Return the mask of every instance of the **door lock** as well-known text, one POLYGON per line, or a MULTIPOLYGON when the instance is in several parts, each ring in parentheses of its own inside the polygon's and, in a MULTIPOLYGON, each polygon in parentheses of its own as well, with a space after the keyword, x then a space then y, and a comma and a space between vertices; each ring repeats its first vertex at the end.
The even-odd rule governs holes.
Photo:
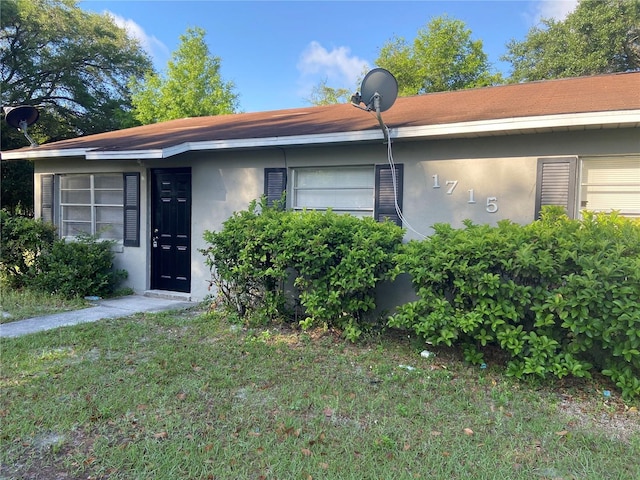
POLYGON ((153 248, 157 248, 158 246, 158 229, 154 229, 154 235, 152 238, 152 244, 153 248))

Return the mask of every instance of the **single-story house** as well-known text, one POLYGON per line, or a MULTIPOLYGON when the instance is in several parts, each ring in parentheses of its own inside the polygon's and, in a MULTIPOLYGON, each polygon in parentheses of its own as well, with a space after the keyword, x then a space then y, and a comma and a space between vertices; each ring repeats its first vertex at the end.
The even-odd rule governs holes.
POLYGON ((196 301, 207 296, 210 274, 199 249, 204 248, 203 231, 220 229, 225 219, 264 194, 278 199, 285 190, 288 209, 314 208, 391 218, 407 227, 406 239, 428 236, 434 223, 446 222, 460 227, 464 219, 493 224, 504 218, 524 224, 533 221, 542 205, 563 205, 570 216, 579 216, 582 208, 601 211, 618 210, 624 215, 640 218, 640 71, 490 87, 401 98, 380 116, 389 130, 391 150, 376 116, 347 104, 175 120, 3 152, 3 160, 32 159, 35 166, 35 215, 58 225, 60 237, 72 237, 79 232, 95 233, 118 242, 116 263, 129 272, 128 286, 138 291, 178 292, 196 301), (396 201, 403 215, 396 214, 396 201))

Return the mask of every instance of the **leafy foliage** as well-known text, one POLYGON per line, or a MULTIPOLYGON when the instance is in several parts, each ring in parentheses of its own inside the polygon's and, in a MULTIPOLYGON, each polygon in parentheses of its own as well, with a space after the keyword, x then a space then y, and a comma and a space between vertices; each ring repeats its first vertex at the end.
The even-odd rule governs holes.
POLYGON ((307 100, 310 104, 318 106, 323 105, 327 105, 341 103, 347 103, 349 100, 353 92, 345 88, 334 88, 327 85, 328 80, 326 79, 321 80, 319 84, 313 86, 310 96, 307 100))
POLYGON ((113 263, 114 257, 112 250, 113 241, 100 240, 92 236, 85 235, 68 242, 63 239, 55 241, 50 251, 46 256, 42 256, 39 261, 40 271, 39 275, 33 279, 32 286, 44 291, 63 295, 70 298, 90 295, 107 296, 114 292, 119 282, 128 276, 126 270, 116 270, 113 263))
MULTIPOLYGON (((34 173, 33 162, 30 160, 16 160, 14 161, 4 161, 0 162, 0 183, 2 187, 0 190, 0 204, 2 208, 12 215, 20 215, 33 216, 33 197, 34 173)), ((3 131, 8 129, 2 128, 3 131)))
POLYGON ((55 240, 55 227, 51 224, 25 217, 9 215, 6 211, 0 209, 0 229, 1 233, 0 256, 0 274, 10 287, 19 288, 29 284, 39 272, 38 260, 50 250, 55 240))
POLYGON ((461 20, 453 19, 446 16, 434 17, 419 31, 411 46, 405 39, 397 37, 386 43, 380 50, 376 64, 391 71, 396 77, 399 87, 399 95, 406 96, 425 93, 455 90, 493 85, 502 82, 501 75, 492 73, 487 55, 484 53, 481 40, 472 40, 470 31, 461 20))
POLYGON ((515 82, 530 81, 628 71, 640 69, 640 0, 581 0, 574 11, 569 14, 565 20, 542 19, 542 26, 532 28, 523 42, 513 40, 507 44, 508 52, 503 58, 513 65, 511 81, 515 82))
POLYGON ((349 215, 314 211, 294 212, 268 207, 264 201, 259 204, 254 201, 246 211, 238 212, 225 222, 221 232, 206 232, 204 238, 211 246, 203 252, 212 272, 212 282, 225 305, 244 317, 254 315, 270 318, 278 316, 290 318, 297 314, 296 306, 302 307, 304 317, 299 323, 305 328, 324 323, 343 329, 347 337, 353 340, 359 336, 366 318, 375 308, 374 288, 379 281, 388 277, 393 267, 392 255, 401 243, 404 230, 389 222, 379 223, 371 218, 360 219, 349 215), (295 301, 293 306, 289 300, 292 296, 295 301))
MULTIPOLYGON (((4 106, 33 105, 38 107, 40 114, 38 122, 29 128, 30 135, 39 143, 113 130, 131 125, 129 89, 127 85, 131 77, 141 77, 151 66, 150 60, 137 41, 129 37, 124 29, 118 27, 109 15, 86 12, 80 9, 76 0, 2 0, 0 20, 0 104, 4 106)), ((1 205, 11 213, 33 214, 33 164, 29 161, 1 162, 2 178, 1 205)), ((0 144, 3 151, 26 146, 26 139, 17 129, 2 127, 0 131, 1 140, 0 144)))
POLYGON ((56 238, 56 227, 52 224, 29 218, 10 215, 0 209, 0 224, 2 235, 2 247, 0 251, 0 274, 7 285, 12 288, 26 287, 70 297, 91 295, 106 296, 114 292, 119 282, 127 276, 127 271, 115 269, 113 264, 114 256, 112 249, 113 242, 100 240, 92 236, 84 235, 71 242, 56 238))
POLYGON ((466 228, 458 230, 443 224, 434 226, 436 233, 427 240, 410 242, 397 257, 400 270, 411 274, 418 300, 402 305, 389 322, 390 326, 408 328, 435 344, 458 345, 464 348, 466 359, 474 363, 481 363, 488 348, 501 348, 510 358, 507 372, 519 378, 527 375, 542 376, 589 376, 593 367, 611 377, 628 397, 640 395, 640 224, 619 216, 584 212, 582 220, 570 220, 557 209, 547 208, 539 221, 523 227, 505 220, 496 227, 466 223, 466 228))
MULTIPOLYGON (((127 84, 131 77, 138 77, 151 68, 151 62, 137 41, 128 36, 126 31, 116 25, 110 16, 80 10, 77 0, 2 0, 0 56, 0 97, 3 106, 14 106, 22 104, 38 105, 41 115, 39 122, 33 126, 32 135, 39 141, 56 140, 117 129, 122 126, 123 114, 130 106, 127 84)), ((9 144, 10 137, 3 135, 3 150, 24 145, 24 137, 9 128, 13 139, 21 143, 9 144)))
POLYGON ((234 86, 232 82, 223 82, 220 71, 222 62, 219 57, 211 56, 205 40, 205 31, 200 28, 190 28, 180 38, 181 42, 168 64, 167 74, 164 78, 152 71, 145 76, 144 81, 134 80, 131 84, 134 113, 137 120, 144 124, 153 123, 180 118, 235 113, 239 97, 233 92, 234 86))

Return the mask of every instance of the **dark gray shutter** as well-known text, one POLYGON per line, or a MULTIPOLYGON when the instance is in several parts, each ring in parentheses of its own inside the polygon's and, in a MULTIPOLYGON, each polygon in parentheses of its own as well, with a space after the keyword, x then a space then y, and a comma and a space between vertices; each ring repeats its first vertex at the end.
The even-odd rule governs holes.
POLYGON ((54 174, 48 174, 46 175, 41 175, 41 220, 48 223, 54 223, 54 174))
POLYGON ((282 194, 286 191, 287 175, 287 168, 265 168, 264 173, 264 194, 266 198, 268 206, 273 206, 274 202, 278 201, 282 198, 282 194))
POLYGON ((123 174, 124 184, 124 237, 123 242, 124 246, 138 247, 140 244, 140 208, 139 204, 140 200, 140 174, 136 172, 123 174))
POLYGON ((573 218, 575 214, 575 204, 577 161, 576 157, 563 157, 559 158, 542 158, 538 160, 537 183, 535 214, 535 219, 539 218, 540 211, 542 207, 547 205, 560 206, 564 207, 569 217, 573 218))
POLYGON ((396 189, 394 189, 393 178, 391 166, 387 165, 377 165, 375 168, 375 191, 374 218, 378 221, 383 221, 387 218, 402 227, 402 221, 396 210, 396 201, 401 212, 402 210, 403 188, 403 164, 396 164, 395 169, 396 189))

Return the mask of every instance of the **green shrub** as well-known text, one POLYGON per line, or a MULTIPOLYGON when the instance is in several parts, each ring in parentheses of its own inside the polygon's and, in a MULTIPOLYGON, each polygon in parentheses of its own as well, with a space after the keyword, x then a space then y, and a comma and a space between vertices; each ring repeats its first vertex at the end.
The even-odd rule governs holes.
POLYGON ((55 238, 56 230, 54 225, 30 218, 18 216, 12 216, 0 209, 0 274, 6 283, 13 288, 20 288, 25 286, 38 274, 39 268, 38 260, 52 247, 55 238))
POLYGON ((127 277, 126 270, 116 270, 113 265, 114 255, 112 248, 114 242, 101 240, 93 236, 83 235, 72 241, 56 240, 47 255, 42 257, 40 261, 40 273, 33 279, 32 286, 43 291, 60 294, 67 297, 94 295, 99 296, 108 296, 114 292, 120 281, 127 277))
POLYGON ((370 218, 358 218, 329 211, 325 212, 310 211, 298 212, 287 211, 252 202, 248 210, 236 213, 225 222, 220 232, 205 232, 204 238, 211 246, 202 252, 206 255, 206 263, 212 270, 212 283, 223 303, 245 317, 253 315, 269 318, 280 317, 291 318, 295 316, 297 306, 301 307, 303 319, 299 323, 305 328, 322 323, 343 329, 347 337, 353 340, 360 335, 365 319, 375 308, 374 288, 380 280, 388 278, 393 268, 392 255, 401 243, 404 230, 389 222, 379 223, 370 218), (293 287, 287 295, 287 287, 293 287))
POLYGON ((570 220, 556 208, 546 208, 540 220, 524 227, 505 220, 494 227, 467 222, 462 230, 441 224, 434 227, 436 233, 425 241, 410 241, 396 257, 399 269, 411 275, 418 300, 401 306, 389 322, 389 326, 408 328, 435 344, 460 345, 468 361, 481 364, 486 348, 499 347, 509 354, 508 373, 517 377, 528 375, 588 376, 594 368, 611 377, 628 397, 640 395, 640 223, 612 214, 608 215, 585 212, 582 220, 570 220))
POLYGON ((253 316, 271 318, 280 314, 284 307, 284 296, 282 290, 282 284, 286 278, 286 266, 274 263, 282 236, 282 222, 283 212, 276 208, 267 208, 265 204, 253 201, 245 211, 236 212, 224 222, 221 232, 206 231, 203 237, 210 246, 200 251, 206 256, 205 262, 211 271, 210 285, 215 288, 218 297, 222 303, 243 318, 253 316))

